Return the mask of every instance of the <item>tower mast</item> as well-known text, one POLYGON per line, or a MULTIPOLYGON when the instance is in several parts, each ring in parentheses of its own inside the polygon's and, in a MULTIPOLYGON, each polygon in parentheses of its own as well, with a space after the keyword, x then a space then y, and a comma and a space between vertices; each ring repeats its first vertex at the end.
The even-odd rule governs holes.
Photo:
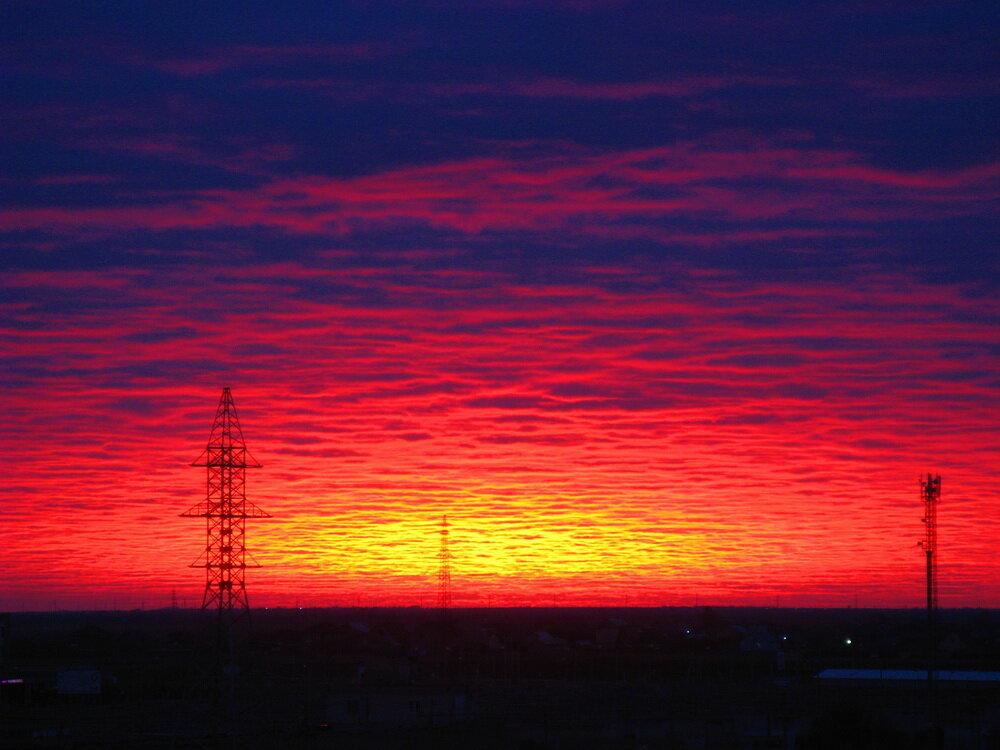
POLYGON ((246 499, 245 486, 245 470, 261 466, 247 450, 230 388, 224 387, 220 399, 208 443, 203 453, 191 466, 206 466, 206 499, 181 515, 185 517, 201 517, 206 519, 206 542, 204 552, 190 567, 206 568, 206 581, 201 609, 217 608, 220 620, 230 616, 236 616, 249 609, 244 577, 245 568, 260 567, 247 552, 245 544, 245 521, 249 518, 269 518, 268 514, 246 499))
POLYGON ((937 607, 937 505, 940 500, 941 490, 941 477, 928 473, 926 477, 921 479, 921 496, 924 503, 924 538, 920 543, 926 557, 926 602, 929 623, 933 624, 934 614, 937 607))
POLYGON ((437 604, 437 608, 443 610, 450 609, 452 604, 451 581, 451 570, 450 563, 452 556, 448 546, 449 538, 449 526, 446 515, 442 515, 440 534, 441 538, 440 549, 438 556, 439 560, 437 604))
POLYGON ((928 473, 925 478, 921 478, 921 496, 924 503, 924 538, 920 543, 926 558, 927 653, 927 683, 928 715, 932 728, 937 727, 936 679, 937 653, 936 619, 937 605, 937 507, 941 494, 941 476, 928 473))

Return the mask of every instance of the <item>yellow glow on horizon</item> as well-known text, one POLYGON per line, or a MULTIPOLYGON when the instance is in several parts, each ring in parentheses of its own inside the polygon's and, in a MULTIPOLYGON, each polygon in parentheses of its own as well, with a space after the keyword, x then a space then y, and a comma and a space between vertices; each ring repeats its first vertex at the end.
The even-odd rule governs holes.
POLYGON ((472 495, 443 504, 418 497, 412 502, 373 501, 364 505, 355 504, 338 512, 283 517, 281 525, 255 524, 253 554, 265 565, 312 575, 367 574, 398 577, 433 576, 439 568, 440 516, 448 514, 450 544, 452 575, 522 578, 588 575, 624 575, 653 572, 664 577, 722 566, 734 556, 717 537, 717 528, 712 532, 700 531, 698 522, 679 518, 651 523, 629 506, 630 513, 558 496, 529 495, 512 499, 507 495, 472 495))

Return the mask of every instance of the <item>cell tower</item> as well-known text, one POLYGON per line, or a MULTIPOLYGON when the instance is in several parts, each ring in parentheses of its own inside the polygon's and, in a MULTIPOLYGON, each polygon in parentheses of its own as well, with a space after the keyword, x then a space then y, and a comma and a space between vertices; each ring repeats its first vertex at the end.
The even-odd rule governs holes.
POLYGON ((437 608, 443 610, 450 609, 452 604, 451 585, 451 567, 450 563, 452 556, 448 546, 449 526, 446 515, 443 515, 440 529, 441 541, 439 555, 438 589, 437 600, 437 608))
POLYGON ((245 498, 245 472, 247 468, 257 468, 261 466, 247 450, 230 389, 226 387, 222 392, 208 443, 205 450, 191 466, 205 466, 207 470, 206 499, 181 515, 185 517, 202 517, 206 519, 206 545, 203 553, 190 567, 207 569, 202 609, 218 608, 220 621, 228 615, 238 615, 249 609, 244 580, 244 569, 259 566, 248 553, 245 546, 245 520, 249 518, 266 518, 271 517, 245 498))
POLYGON ((925 514, 922 520, 924 524, 924 539, 919 543, 923 550, 926 557, 926 593, 927 607, 929 620, 933 621, 933 614, 937 607, 937 505, 940 500, 941 490, 941 479, 940 475, 935 476, 928 473, 926 478, 921 478, 921 496, 924 503, 925 514))
POLYGON ((937 600, 937 507, 941 494, 941 477, 928 473, 925 478, 920 478, 921 496, 924 503, 925 512, 922 520, 925 526, 923 539, 920 543, 926 557, 927 640, 927 686, 928 716, 932 726, 937 726, 936 676, 937 654, 936 616, 937 600))

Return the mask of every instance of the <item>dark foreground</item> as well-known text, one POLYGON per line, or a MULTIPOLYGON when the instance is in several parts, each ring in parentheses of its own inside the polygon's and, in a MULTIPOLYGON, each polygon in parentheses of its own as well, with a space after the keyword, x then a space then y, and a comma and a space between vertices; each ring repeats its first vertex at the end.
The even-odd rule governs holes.
POLYGON ((843 748, 1000 748, 1000 681, 986 672, 1000 669, 1000 612, 970 610, 941 612, 936 658, 940 678, 928 685, 926 626, 921 611, 704 608, 644 609, 478 609, 441 612, 417 609, 258 610, 238 625, 232 647, 219 649, 212 618, 191 610, 6 615, 0 667, 0 748, 380 748, 647 749, 731 748, 740 750, 843 748))

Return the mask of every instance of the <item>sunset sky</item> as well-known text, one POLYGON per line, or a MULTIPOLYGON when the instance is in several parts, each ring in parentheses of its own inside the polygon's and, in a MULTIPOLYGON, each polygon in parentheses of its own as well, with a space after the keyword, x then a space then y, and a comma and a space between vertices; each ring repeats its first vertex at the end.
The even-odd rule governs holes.
POLYGON ((1000 167, 1000 6, 993 2, 632 2, 612 0, 423 0, 419 2, 168 3, 11 1, 0 9, 0 421, 0 610, 157 606, 200 603, 205 571, 189 568, 205 544, 203 523, 179 515, 204 498, 204 469, 188 466, 204 450, 222 387, 231 387, 248 445, 264 468, 248 471, 248 497, 274 519, 248 522, 247 546, 264 567, 246 574, 253 606, 434 604, 440 515, 451 521, 454 604, 920 606, 923 601, 919 475, 941 473, 940 564, 942 606, 1000 606, 1000 328, 998 322, 1000 167))

